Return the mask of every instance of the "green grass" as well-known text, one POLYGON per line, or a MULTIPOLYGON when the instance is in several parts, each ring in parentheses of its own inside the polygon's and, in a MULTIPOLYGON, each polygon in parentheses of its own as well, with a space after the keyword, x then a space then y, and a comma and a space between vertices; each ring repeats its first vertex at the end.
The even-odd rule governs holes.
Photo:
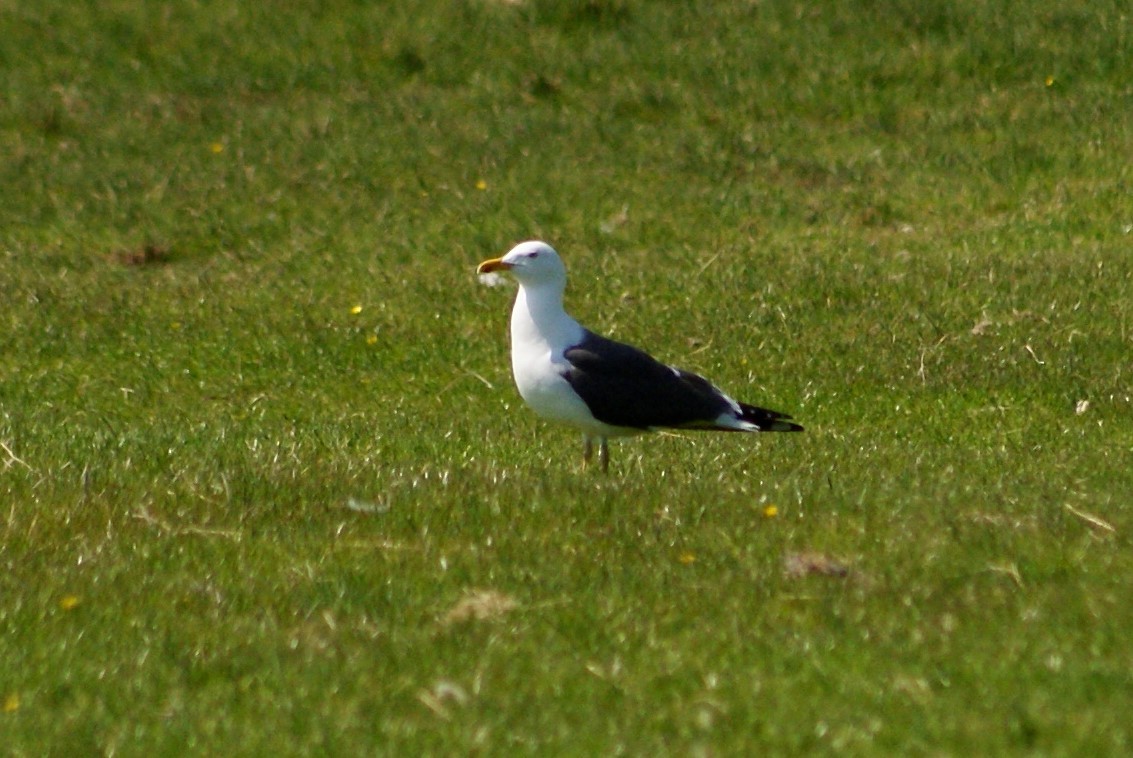
POLYGON ((0 742, 11 755, 142 754, 707 754, 1124 754, 1133 746, 1133 611, 1131 371, 1133 300, 1133 102, 1130 16, 1122 3, 850 2, 835 3, 499 2, 252 4, 221 1, 0 4, 0 188, 0 742), (572 273, 567 306, 587 324, 711 377, 736 396, 795 414, 805 435, 656 436, 617 444, 610 477, 578 471, 578 436, 534 420, 512 389, 506 354, 508 291, 478 286, 474 264, 534 236, 556 245, 572 273), (784 571, 799 554, 849 568, 847 577, 784 571), (458 619, 467 598, 484 600, 483 618, 458 619))

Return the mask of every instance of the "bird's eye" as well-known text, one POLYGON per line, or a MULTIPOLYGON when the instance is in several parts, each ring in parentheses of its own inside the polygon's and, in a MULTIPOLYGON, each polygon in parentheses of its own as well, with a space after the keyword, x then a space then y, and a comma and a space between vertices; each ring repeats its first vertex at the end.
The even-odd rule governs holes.
POLYGON ((537 252, 531 252, 527 254, 530 259, 534 259, 538 257, 539 253, 537 252))

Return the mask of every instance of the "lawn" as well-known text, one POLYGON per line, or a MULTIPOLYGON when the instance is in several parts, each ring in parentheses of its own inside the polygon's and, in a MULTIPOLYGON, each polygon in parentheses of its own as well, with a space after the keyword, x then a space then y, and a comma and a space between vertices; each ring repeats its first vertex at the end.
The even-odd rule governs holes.
POLYGON ((339 754, 1123 754, 1133 750, 1133 399, 1133 29, 1124 3, 867 0, 678 3, 637 0, 423 0, 408 3, 46 2, 0 2, 0 305, 0 742, 9 755, 339 754), (579 435, 534 419, 512 387, 506 334, 513 289, 481 285, 474 266, 529 237, 553 243, 569 267, 568 309, 586 325, 708 376, 738 398, 791 413, 808 431, 797 435, 655 434, 614 444, 610 474, 581 469, 579 435))

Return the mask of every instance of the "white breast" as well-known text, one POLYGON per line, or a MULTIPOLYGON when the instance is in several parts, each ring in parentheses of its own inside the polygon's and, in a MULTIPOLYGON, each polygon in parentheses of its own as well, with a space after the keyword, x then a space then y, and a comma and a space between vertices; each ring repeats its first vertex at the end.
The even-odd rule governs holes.
POLYGON ((513 375, 520 394, 528 405, 539 415, 548 419, 579 425, 594 421, 587 406, 575 393, 561 373, 562 367, 558 361, 553 361, 551 351, 545 347, 539 350, 513 351, 512 359, 513 375))
POLYGON ((607 426, 595 420, 584 402, 573 390, 562 374, 570 367, 563 355, 564 351, 582 340, 583 328, 565 313, 554 299, 529 298, 527 292, 521 287, 512 313, 511 324, 511 354, 513 374, 519 393, 527 404, 539 415, 547 419, 574 425, 594 433, 601 433, 607 426))

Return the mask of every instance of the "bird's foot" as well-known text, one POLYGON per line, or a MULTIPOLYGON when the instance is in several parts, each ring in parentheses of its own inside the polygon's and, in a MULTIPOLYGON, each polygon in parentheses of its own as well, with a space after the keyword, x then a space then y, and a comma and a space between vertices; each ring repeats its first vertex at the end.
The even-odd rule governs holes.
MULTIPOLYGON (((598 460, 600 470, 604 473, 608 473, 609 457, 607 438, 602 437, 598 437, 598 460)), ((594 438, 588 435, 584 435, 583 454, 583 469, 588 468, 593 456, 593 444, 594 438)))

